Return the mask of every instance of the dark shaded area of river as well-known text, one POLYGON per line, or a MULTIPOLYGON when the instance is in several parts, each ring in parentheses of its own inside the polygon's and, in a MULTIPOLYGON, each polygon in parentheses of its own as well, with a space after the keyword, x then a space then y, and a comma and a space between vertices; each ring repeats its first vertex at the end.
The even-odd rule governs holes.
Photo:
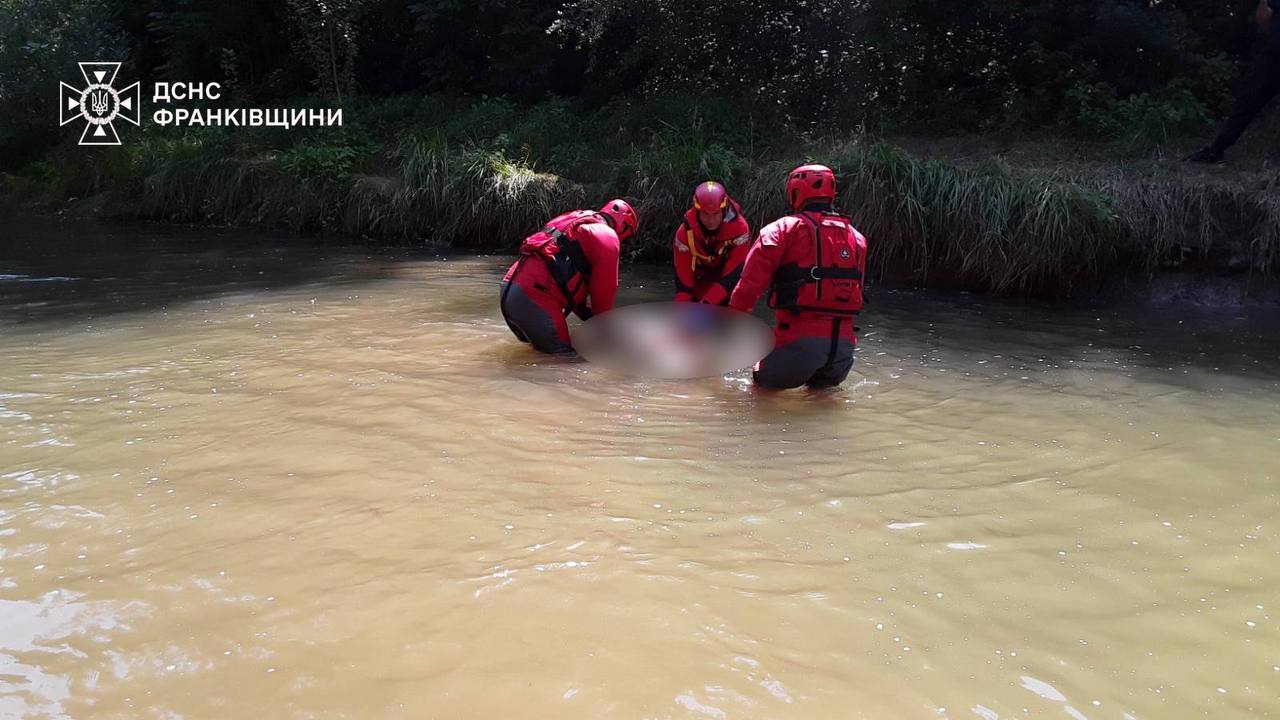
MULTIPOLYGON (((7 230, 0 242, 0 327, 90 322, 117 314, 162 309, 172 304, 225 294, 269 290, 316 283, 353 285, 393 277, 400 266, 442 256, 419 251, 374 249, 322 243, 294 236, 265 235, 232 229, 196 229, 100 224, 86 221, 20 217, 5 223, 7 230)), ((1218 372, 1247 373, 1265 378, 1280 372, 1280 307, 1220 308, 1181 303, 1127 302, 1027 302, 971 294, 872 288, 863 331, 885 324, 933 349, 962 353, 979 336, 983 345, 1006 343, 1016 358, 1020 337, 1035 345, 1036 365, 1072 358, 1083 347, 1120 352, 1134 369, 1149 367, 1163 373, 1171 367, 1199 366, 1218 372)), ((620 304, 671 299, 667 268, 634 266, 624 272, 620 304)), ((506 268, 499 255, 485 271, 496 280, 506 268)), ((465 303, 458 311, 466 314, 476 309, 465 303)))

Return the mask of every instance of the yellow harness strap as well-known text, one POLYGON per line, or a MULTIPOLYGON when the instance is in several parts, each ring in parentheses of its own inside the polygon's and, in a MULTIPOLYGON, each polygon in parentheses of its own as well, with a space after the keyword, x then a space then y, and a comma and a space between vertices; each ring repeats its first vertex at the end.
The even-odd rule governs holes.
POLYGON ((691 228, 687 228, 686 233, 687 239, 687 243, 690 249, 691 257, 691 271, 696 271, 697 263, 699 259, 710 261, 711 255, 704 255, 700 254, 695 240, 695 236, 691 228))

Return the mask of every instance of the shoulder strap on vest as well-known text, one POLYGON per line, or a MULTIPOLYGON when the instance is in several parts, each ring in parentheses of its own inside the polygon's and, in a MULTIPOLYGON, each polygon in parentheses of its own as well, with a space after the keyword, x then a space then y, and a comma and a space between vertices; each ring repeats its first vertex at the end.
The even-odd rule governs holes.
POLYGON ((581 211, 558 228, 549 223, 542 231, 555 240, 558 250, 553 259, 543 257, 550 273, 567 304, 564 315, 576 313, 583 317, 587 315, 585 305, 576 302, 577 292, 590 283, 591 267, 579 242, 569 234, 579 226, 599 220, 600 213, 593 211, 581 211), (570 281, 575 274, 580 276, 580 280, 576 287, 570 287, 570 281))

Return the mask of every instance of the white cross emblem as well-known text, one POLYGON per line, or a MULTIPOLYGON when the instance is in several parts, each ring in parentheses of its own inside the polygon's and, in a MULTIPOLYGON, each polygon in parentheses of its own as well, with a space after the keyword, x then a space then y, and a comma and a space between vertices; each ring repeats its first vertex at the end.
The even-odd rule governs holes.
POLYGON ((78 118, 82 118, 86 123, 79 145, 120 145, 120 139, 112 123, 119 118, 136 126, 140 125, 140 90, 138 81, 119 91, 113 88, 113 83, 121 65, 119 62, 79 62, 79 66, 86 84, 85 89, 78 89, 64 82, 60 84, 60 126, 64 126, 78 118))

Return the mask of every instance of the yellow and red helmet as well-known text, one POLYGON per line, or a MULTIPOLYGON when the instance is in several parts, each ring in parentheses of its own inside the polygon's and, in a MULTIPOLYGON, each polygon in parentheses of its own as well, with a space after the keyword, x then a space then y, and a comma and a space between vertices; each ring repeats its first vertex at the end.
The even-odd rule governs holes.
POLYGON ((697 186, 693 195, 693 207, 701 213, 712 214, 723 211, 728 207, 729 197, 723 185, 714 181, 706 181, 697 186))

